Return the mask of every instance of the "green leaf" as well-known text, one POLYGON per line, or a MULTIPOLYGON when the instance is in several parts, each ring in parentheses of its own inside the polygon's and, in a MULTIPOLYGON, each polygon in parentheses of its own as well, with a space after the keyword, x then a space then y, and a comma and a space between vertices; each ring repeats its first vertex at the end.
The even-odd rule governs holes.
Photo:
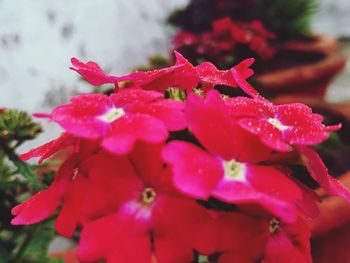
POLYGON ((23 175, 26 180, 27 180, 30 187, 35 190, 39 190, 39 182, 37 177, 30 165, 23 161, 16 155, 15 154, 8 157, 12 161, 19 171, 21 175, 23 175))

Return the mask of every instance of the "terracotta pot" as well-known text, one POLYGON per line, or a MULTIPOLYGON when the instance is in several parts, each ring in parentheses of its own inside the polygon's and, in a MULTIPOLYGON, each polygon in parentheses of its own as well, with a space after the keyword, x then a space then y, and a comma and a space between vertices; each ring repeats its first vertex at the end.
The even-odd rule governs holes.
MULTIPOLYGON (((349 248, 350 244, 350 205, 346 202, 338 197, 328 196, 321 190, 318 191, 322 196, 322 202, 320 206, 320 216, 316 219, 310 222, 312 230, 312 251, 314 262, 321 263, 341 263, 350 262, 350 252, 349 248)), ((350 188, 350 171, 340 177, 340 179, 344 185, 350 188)))
POLYGON ((331 80, 337 73, 343 69, 346 63, 346 57, 336 39, 324 36, 315 36, 304 40, 286 42, 281 47, 281 51, 277 54, 275 59, 266 64, 267 71, 256 74, 255 79, 267 93, 278 96, 290 95, 308 97, 324 97, 327 88, 331 80))

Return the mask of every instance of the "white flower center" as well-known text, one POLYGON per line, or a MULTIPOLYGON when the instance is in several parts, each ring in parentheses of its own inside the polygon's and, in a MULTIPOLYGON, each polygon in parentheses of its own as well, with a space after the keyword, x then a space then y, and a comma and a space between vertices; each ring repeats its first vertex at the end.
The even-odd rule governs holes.
POLYGON ((223 161, 223 165, 224 169, 225 177, 226 178, 230 180, 242 181, 246 181, 245 175, 246 169, 245 164, 237 162, 235 160, 232 160, 228 161, 223 161))
POLYGON ((121 117, 125 114, 124 110, 121 108, 114 108, 114 107, 112 108, 104 114, 98 117, 101 120, 106 122, 111 123, 117 119, 121 117))
POLYGON ((281 131, 283 131, 289 128, 289 126, 283 125, 278 119, 274 118, 269 118, 267 121, 275 127, 281 131))

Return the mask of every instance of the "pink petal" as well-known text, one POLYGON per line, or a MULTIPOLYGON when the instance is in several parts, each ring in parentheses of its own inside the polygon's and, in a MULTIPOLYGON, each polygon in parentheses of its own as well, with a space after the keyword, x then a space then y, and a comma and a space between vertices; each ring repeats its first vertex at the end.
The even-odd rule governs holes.
POLYGON ((239 122, 240 126, 251 133, 259 136, 261 140, 261 142, 272 149, 283 152, 287 152, 291 150, 291 147, 287 144, 285 143, 283 139, 283 135, 281 131, 265 120, 256 119, 252 118, 243 118, 239 120, 239 122))
POLYGON ((184 105, 182 102, 168 99, 166 100, 161 100, 156 102, 145 104, 136 104, 128 108, 128 111, 136 113, 136 112, 146 114, 152 116, 157 119, 161 120, 167 128, 168 130, 172 131, 176 131, 181 130, 186 128, 187 124, 184 114, 183 109, 184 109, 184 105))
POLYGON ((223 201, 231 203, 255 203, 259 204, 274 215, 288 222, 293 222, 297 216, 297 211, 296 206, 297 202, 301 200, 302 196, 299 188, 296 184, 283 174, 271 167, 258 165, 250 165, 246 164, 245 178, 242 180, 236 180, 233 178, 223 178, 218 184, 213 193, 214 196, 223 201))
POLYGON ((350 191, 339 181, 328 174, 328 171, 325 165, 316 151, 310 148, 303 146, 298 146, 297 148, 299 152, 300 152, 308 170, 313 179, 319 183, 325 190, 328 194, 335 195, 341 197, 345 200, 350 203, 350 191))
POLYGON ((168 135, 167 129, 162 122, 148 115, 142 114, 127 114, 112 123, 111 128, 106 135, 103 140, 102 145, 105 149, 116 154, 125 154, 131 151, 136 141, 143 141, 151 143, 159 143, 165 141, 168 135))
POLYGON ((110 83, 117 83, 117 78, 112 76, 107 75, 100 67, 99 65, 93 62, 82 63, 82 62, 75 58, 72 58, 71 61, 73 67, 70 67, 70 69, 77 72, 91 84, 95 86, 99 86, 103 84, 110 83))
POLYGON ((223 175, 223 168, 222 168, 219 160, 190 143, 177 141, 172 141, 165 146, 162 153, 163 158, 172 168, 174 175, 174 182, 177 188, 189 195, 199 198, 206 199, 210 196, 211 192, 215 187, 218 181, 223 175))
POLYGON ((275 107, 276 111, 276 118, 280 120, 283 125, 290 126, 290 128, 283 131, 285 141, 289 142, 290 144, 315 145, 320 143, 328 138, 328 133, 325 127, 322 123, 322 119, 320 119, 318 114, 313 114, 311 109, 305 105, 297 103, 290 104, 280 105, 275 107))
POLYGON ((73 134, 80 137, 94 139, 104 135, 109 125, 109 123, 103 121, 98 119, 98 116, 102 115, 112 108, 113 106, 108 96, 101 94, 86 94, 77 96, 72 99, 70 104, 60 106, 53 110, 51 114, 51 119, 56 122, 65 129, 69 133, 73 134))
POLYGON ((274 118, 275 114, 275 112, 273 106, 274 105, 269 102, 264 100, 259 99, 255 99, 244 97, 235 97, 231 98, 228 98, 224 100, 226 105, 228 106, 229 112, 231 116, 238 117, 238 118, 243 117, 266 118, 274 118))
POLYGON ((164 96, 162 93, 154 91, 149 91, 138 89, 126 89, 110 95, 110 98, 116 107, 123 107, 126 105, 132 104, 133 105, 137 105, 141 104, 148 103, 164 98, 164 96))

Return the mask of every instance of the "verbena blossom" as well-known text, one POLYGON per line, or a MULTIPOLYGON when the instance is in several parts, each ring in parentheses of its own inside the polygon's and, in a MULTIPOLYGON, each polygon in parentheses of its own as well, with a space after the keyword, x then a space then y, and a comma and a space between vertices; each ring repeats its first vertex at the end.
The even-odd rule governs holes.
POLYGON ((240 45, 246 45, 255 53, 260 57, 264 59, 269 59, 273 57, 277 50, 271 45, 270 41, 276 38, 274 34, 265 29, 264 25, 258 20, 254 20, 249 22, 245 21, 234 21, 228 17, 224 17, 214 20, 212 23, 212 29, 211 31, 198 34, 180 31, 173 39, 174 48, 180 51, 185 50, 191 50, 191 52, 204 56, 212 57, 218 59, 224 60, 226 56, 233 52, 240 45))
MULTIPOLYGON (((195 67, 177 52, 176 65, 163 69, 145 72, 135 72, 125 76, 112 76, 107 74, 94 62, 83 63, 76 59, 71 60, 75 70, 93 85, 114 84, 116 88, 113 94, 85 94, 76 96, 67 104, 59 106, 48 114, 37 114, 38 117, 45 117, 61 126, 65 131, 59 138, 21 155, 22 159, 38 158, 41 162, 64 150, 66 156, 51 185, 12 209, 14 225, 25 225, 37 223, 57 213, 55 224, 58 234, 68 237, 80 232, 77 254, 81 262, 96 262, 100 261, 124 263, 165 263, 192 262, 199 255, 208 256, 212 262, 220 263, 261 261, 267 263, 282 262, 287 257, 288 262, 311 262, 310 249, 310 230, 305 221, 317 217, 319 197, 314 190, 306 186, 303 179, 297 179, 290 166, 295 164, 304 165, 312 178, 330 194, 339 196, 350 202, 350 192, 336 179, 331 176, 316 151, 311 148, 326 140, 340 125, 324 126, 322 117, 303 104, 288 104, 276 105, 261 97, 247 80, 253 73, 250 67, 254 60, 249 59, 228 70, 221 70, 207 61, 195 67), (216 89, 217 85, 241 88, 249 97, 223 97, 216 89), (179 98, 168 92, 170 87, 182 93, 179 98), (285 154, 295 154, 295 159, 285 159, 285 154)), ((263 36, 263 29, 257 24, 253 24, 263 36)))

